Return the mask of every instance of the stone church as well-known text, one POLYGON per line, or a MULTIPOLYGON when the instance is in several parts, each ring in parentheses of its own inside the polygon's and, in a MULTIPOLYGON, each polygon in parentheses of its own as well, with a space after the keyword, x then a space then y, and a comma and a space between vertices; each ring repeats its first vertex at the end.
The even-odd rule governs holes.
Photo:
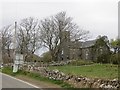
POLYGON ((60 55, 59 53, 59 58, 60 56, 61 60, 75 60, 79 59, 88 60, 95 60, 100 53, 103 54, 101 53, 106 52, 108 51, 108 47, 100 47, 99 50, 95 50, 94 45, 95 47, 96 40, 91 40, 83 42, 79 41, 74 41, 70 40, 70 32, 66 31, 63 33, 62 34, 62 40, 63 38, 62 42, 63 40, 61 47, 62 45, 62 49, 60 55))

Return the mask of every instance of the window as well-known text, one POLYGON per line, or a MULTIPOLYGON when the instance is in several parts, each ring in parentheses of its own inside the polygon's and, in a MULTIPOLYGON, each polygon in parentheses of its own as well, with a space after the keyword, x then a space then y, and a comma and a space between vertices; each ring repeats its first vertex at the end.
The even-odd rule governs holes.
POLYGON ((88 59, 89 51, 89 49, 86 49, 85 54, 86 57, 84 58, 88 59))

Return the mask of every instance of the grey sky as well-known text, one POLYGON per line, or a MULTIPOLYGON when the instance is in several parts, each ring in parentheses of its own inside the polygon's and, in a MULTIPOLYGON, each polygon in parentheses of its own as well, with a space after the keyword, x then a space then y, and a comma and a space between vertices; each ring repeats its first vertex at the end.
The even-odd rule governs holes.
POLYGON ((91 32, 92 36, 92 38, 96 38, 99 35, 106 35, 110 38, 116 38, 118 33, 118 0, 79 0, 79 2, 68 2, 70 1, 64 2, 37 2, 39 1, 33 2, 29 2, 19 1, 19 2, 14 0, 13 2, 2 2, 2 8, 1 6, 2 12, 1 11, 2 18, 1 16, 2 23, 0 23, 0 27, 6 26, 6 25, 10 24, 14 24, 15 21, 19 21, 24 18, 32 16, 33 17, 40 19, 51 16, 51 15, 55 15, 57 13, 61 11, 66 11, 68 15, 69 16, 73 17, 74 22, 76 23, 82 28, 91 32))
MULTIPOLYGON (((67 12, 67 15, 73 17, 74 22, 76 23, 82 28, 86 30, 89 30, 92 36, 91 39, 93 39, 97 37, 99 35, 106 35, 110 38, 108 39, 115 38, 118 36, 118 1, 120 0, 12 0, 8 2, 9 1, 4 0, 0 5, 0 20, 1 20, 0 24, 0 28, 7 25, 12 24, 16 21, 20 22, 19 21, 24 18, 30 17, 34 17, 40 19, 42 19, 58 13, 58 12, 65 11, 67 12)), ((41 54, 45 51, 46 51, 44 47, 43 49, 37 51, 37 53, 41 54)))

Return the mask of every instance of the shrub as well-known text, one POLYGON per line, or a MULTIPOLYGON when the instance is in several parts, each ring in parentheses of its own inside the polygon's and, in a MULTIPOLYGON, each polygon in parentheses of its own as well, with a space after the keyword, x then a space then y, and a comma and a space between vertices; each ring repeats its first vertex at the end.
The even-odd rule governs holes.
POLYGON ((113 64, 119 64, 119 59, 117 58, 120 58, 120 55, 116 54, 112 54, 110 58, 110 62, 113 64))
POLYGON ((104 54, 102 54, 97 57, 97 63, 110 63, 110 54, 106 53, 104 54))
POLYGON ((51 54, 48 52, 44 53, 43 53, 42 57, 43 55, 42 60, 44 62, 51 62, 52 60, 51 54))

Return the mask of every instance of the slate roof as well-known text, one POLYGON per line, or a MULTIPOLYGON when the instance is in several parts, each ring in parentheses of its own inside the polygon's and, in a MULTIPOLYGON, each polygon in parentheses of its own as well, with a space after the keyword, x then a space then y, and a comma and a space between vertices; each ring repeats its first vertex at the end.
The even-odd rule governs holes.
POLYGON ((69 47, 76 48, 87 48, 95 45, 96 40, 91 40, 89 41, 82 42, 78 41, 71 41, 69 45, 71 46, 69 47))
POLYGON ((81 42, 80 48, 85 48, 90 47, 95 45, 96 41, 97 40, 91 40, 89 41, 81 42))

